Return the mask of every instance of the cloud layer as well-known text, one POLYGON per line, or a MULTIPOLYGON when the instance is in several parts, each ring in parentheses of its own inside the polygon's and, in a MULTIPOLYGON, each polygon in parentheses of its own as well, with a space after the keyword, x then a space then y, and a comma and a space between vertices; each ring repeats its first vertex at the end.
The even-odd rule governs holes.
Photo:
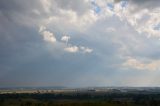
POLYGON ((0 39, 0 85, 2 86, 76 86, 80 87, 85 86, 158 86, 160 83, 158 76, 160 72, 159 68, 160 64, 160 41, 159 43, 160 35, 160 9, 158 0, 38 0, 40 1, 32 0, 9 0, 11 1, 1 0, 0 3, 0 34, 1 32, 0 39))

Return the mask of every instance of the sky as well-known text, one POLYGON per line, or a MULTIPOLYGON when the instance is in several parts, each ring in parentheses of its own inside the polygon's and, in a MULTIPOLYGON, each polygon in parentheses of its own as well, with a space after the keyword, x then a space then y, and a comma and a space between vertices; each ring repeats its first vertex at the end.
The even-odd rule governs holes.
POLYGON ((54 86, 77 87, 106 86, 160 86, 160 17, 160 0, 0 0, 0 87, 37 86, 54 86))

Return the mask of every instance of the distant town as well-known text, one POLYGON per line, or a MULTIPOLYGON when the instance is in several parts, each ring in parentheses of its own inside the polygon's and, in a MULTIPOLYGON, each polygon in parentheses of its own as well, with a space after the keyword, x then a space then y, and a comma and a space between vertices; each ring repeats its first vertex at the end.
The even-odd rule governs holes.
POLYGON ((119 93, 117 92, 126 93, 160 93, 160 87, 89 87, 79 88, 75 88, 59 87, 9 87, 7 88, 3 87, 5 88, 0 88, 0 94, 15 93, 119 93))

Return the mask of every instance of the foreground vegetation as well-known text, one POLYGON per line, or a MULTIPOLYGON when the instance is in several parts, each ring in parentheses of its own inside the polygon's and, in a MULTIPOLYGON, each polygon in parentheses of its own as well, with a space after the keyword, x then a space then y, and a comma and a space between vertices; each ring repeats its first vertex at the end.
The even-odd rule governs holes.
POLYGON ((52 93, 43 93, 45 94, 38 93, 32 94, 34 93, 28 94, 30 93, 22 94, 18 94, 14 93, 16 94, 0 94, 0 106, 160 106, 160 94, 151 94, 145 93, 147 94, 129 93, 62 93, 58 94, 52 93))

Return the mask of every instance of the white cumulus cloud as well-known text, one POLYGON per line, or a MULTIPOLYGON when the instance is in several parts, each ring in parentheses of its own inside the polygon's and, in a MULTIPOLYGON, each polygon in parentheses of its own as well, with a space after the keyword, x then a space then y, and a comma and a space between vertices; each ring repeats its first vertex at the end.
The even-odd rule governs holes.
POLYGON ((80 46, 81 51, 84 53, 90 53, 94 50, 87 47, 81 46, 80 46))
POLYGON ((68 42, 70 38, 70 36, 65 35, 63 36, 62 36, 61 40, 67 43, 68 43, 68 42))
POLYGON ((79 48, 76 46, 72 46, 64 48, 64 50, 71 53, 75 53, 79 51, 79 48))
POLYGON ((43 36, 43 40, 44 40, 51 43, 55 43, 56 41, 55 35, 51 32, 46 30, 46 27, 44 26, 40 26, 39 31, 39 33, 43 36))
POLYGON ((56 42, 56 38, 55 38, 54 34, 49 31, 45 31, 44 30, 43 35, 44 40, 50 42, 55 43, 56 42))

